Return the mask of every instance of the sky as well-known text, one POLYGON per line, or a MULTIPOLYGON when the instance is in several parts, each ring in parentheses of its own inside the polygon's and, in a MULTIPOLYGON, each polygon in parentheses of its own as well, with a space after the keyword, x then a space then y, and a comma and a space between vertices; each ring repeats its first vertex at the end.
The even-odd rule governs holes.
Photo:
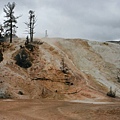
POLYGON ((120 0, 13 0, 0 0, 0 22, 2 25, 4 18, 5 20, 4 15, 5 15, 3 11, 4 5, 7 5, 8 2, 13 3, 11 2, 16 2, 15 13, 16 16, 23 15, 18 20, 17 26, 18 24, 17 35, 20 37, 25 37, 27 36, 26 29, 27 28, 24 22, 28 22, 28 18, 29 14, 28 15, 29 10, 31 10, 35 11, 36 18, 37 20, 35 30, 35 37, 43 37, 45 36, 45 32, 47 29, 48 37, 74 38, 79 38, 91 40, 102 41, 115 40, 119 40, 120 38, 120 0))

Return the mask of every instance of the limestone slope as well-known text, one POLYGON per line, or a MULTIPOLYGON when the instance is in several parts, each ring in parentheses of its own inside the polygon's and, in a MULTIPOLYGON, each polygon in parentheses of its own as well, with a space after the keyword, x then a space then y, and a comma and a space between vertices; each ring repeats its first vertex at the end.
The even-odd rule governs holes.
MULTIPOLYGON (((20 49, 19 45, 24 45, 24 41, 22 40, 17 41, 10 45, 8 49, 3 52, 4 60, 0 64, 0 96, 5 97, 25 99, 39 99, 43 98, 56 99, 97 99, 95 98, 104 99, 109 87, 111 86, 115 89, 117 89, 117 95, 120 96, 119 89, 120 85, 117 81, 116 77, 118 72, 120 68, 119 62, 120 50, 120 45, 115 44, 111 43, 102 43, 94 42, 78 39, 69 39, 47 38, 40 39, 36 39, 36 41, 43 41, 43 44, 34 44, 35 48, 33 52, 28 51, 32 58, 32 66, 26 69, 18 66, 15 62, 14 58, 20 49), (62 66, 61 61, 63 58, 69 72, 67 73, 62 72, 61 68, 62 66)), ((23 49, 28 50, 25 48, 21 48, 23 49)))

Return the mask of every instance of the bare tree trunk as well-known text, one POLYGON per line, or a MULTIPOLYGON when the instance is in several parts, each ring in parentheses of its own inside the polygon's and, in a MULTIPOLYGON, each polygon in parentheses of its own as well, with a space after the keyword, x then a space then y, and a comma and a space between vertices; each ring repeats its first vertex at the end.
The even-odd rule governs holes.
POLYGON ((12 28, 12 22, 11 20, 10 29, 10 43, 12 43, 12 31, 13 33, 12 28))
POLYGON ((31 31, 32 32, 31 35, 31 42, 33 42, 33 27, 31 31))
POLYGON ((32 17, 30 15, 30 42, 33 42, 32 35, 32 17))
POLYGON ((26 22, 25 24, 26 24, 29 30, 28 35, 29 33, 30 38, 30 42, 33 42, 33 35, 34 33, 35 21, 36 23, 35 18, 34 11, 30 10, 29 13, 30 14, 29 19, 29 23, 26 22))

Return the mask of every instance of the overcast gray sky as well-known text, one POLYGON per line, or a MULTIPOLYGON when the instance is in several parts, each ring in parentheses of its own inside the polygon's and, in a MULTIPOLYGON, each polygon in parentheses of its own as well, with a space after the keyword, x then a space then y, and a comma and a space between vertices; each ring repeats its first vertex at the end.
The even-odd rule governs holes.
MULTIPOLYGON (((51 37, 75 38, 82 38, 92 40, 104 41, 107 40, 115 40, 120 38, 120 0, 14 0, 14 2, 16 2, 15 14, 18 15, 22 15, 22 17, 18 19, 18 26, 17 35, 20 37, 26 37, 25 30, 26 26, 25 26, 24 22, 28 21, 28 14, 29 10, 34 10, 37 17, 37 21, 35 30, 36 32, 35 36, 38 37, 44 37, 46 29, 48 32, 48 36, 51 37)), ((0 0, 0 23, 2 23, 4 18, 3 7, 9 2, 13 3, 13 0, 0 0)))

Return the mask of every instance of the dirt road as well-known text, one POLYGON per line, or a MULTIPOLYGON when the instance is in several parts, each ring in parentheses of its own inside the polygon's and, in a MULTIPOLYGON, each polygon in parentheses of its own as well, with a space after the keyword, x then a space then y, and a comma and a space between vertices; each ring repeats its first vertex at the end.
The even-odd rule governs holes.
POLYGON ((104 104, 83 103, 73 102, 61 101, 35 100, 10 100, 4 99, 6 100, 0 100, 0 120, 89 120, 87 119, 92 120, 120 120, 120 102, 104 104))

